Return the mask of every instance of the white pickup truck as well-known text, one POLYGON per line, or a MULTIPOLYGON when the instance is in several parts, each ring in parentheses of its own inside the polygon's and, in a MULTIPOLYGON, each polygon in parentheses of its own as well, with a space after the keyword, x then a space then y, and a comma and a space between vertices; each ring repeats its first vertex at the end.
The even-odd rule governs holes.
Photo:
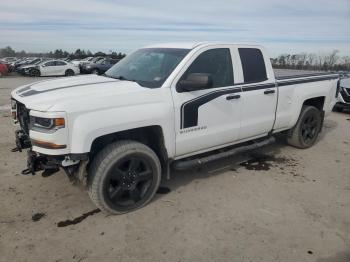
POLYGON ((16 132, 16 147, 14 151, 29 148, 27 168, 22 174, 34 174, 38 171, 43 171, 42 176, 48 176, 63 168, 69 177, 86 185, 92 200, 103 212, 121 214, 146 205, 156 193, 162 177, 169 177, 170 167, 181 169, 269 143, 273 134, 284 132, 288 143, 299 148, 308 148, 314 144, 321 129, 324 116, 330 112, 335 103, 338 90, 338 74, 319 74, 297 75, 279 78, 275 76, 268 55, 263 47, 254 45, 210 43, 181 44, 177 43, 150 46, 140 49, 129 55, 101 76, 92 75, 46 80, 20 87, 12 92, 12 116, 21 126, 16 132))

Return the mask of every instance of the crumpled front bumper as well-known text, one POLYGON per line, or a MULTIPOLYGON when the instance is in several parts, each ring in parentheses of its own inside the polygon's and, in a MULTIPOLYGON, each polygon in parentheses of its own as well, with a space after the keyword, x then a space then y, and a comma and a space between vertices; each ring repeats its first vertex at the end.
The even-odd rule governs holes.
POLYGON ((31 148, 31 142, 29 136, 22 130, 16 130, 15 133, 15 139, 16 147, 12 149, 12 152, 16 152, 17 151, 22 152, 22 148, 23 149, 31 148))
POLYGON ((27 155, 27 169, 23 170, 22 173, 24 175, 32 174, 33 176, 36 172, 44 170, 43 174, 42 174, 44 177, 52 174, 59 171, 59 164, 51 161, 45 156, 44 155, 40 155, 35 152, 31 150, 28 150, 27 155))

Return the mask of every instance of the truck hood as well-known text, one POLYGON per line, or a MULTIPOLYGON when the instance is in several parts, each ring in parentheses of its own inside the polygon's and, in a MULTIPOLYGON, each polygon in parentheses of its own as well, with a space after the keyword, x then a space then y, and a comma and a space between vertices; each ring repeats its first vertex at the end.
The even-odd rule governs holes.
POLYGON ((118 106, 118 104, 128 103, 133 105, 133 101, 138 101, 138 103, 148 102, 139 100, 147 100, 147 93, 151 92, 155 89, 144 88, 135 82, 119 80, 102 76, 92 75, 85 76, 80 76, 60 78, 51 80, 45 80, 20 87, 12 91, 11 95, 16 100, 23 104, 29 109, 40 111, 68 111, 91 110, 100 107, 118 106))

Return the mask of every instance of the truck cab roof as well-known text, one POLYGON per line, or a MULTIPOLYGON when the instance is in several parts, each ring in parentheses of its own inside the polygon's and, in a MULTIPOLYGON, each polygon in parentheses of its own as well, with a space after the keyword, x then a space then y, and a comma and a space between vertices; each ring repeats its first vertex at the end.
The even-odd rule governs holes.
POLYGON ((243 43, 238 43, 222 42, 218 42, 212 41, 214 42, 178 42, 162 43, 146 46, 143 48, 172 48, 193 49, 199 47, 209 46, 214 45, 237 45, 242 46, 253 47, 261 49, 264 48, 260 45, 243 43))

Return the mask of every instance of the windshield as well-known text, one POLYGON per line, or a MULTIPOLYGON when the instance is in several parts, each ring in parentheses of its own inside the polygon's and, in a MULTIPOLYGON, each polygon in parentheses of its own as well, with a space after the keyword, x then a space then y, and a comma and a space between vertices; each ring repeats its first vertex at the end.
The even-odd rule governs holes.
POLYGON ((190 50, 188 49, 159 48, 147 48, 138 50, 124 58, 105 73, 106 76, 123 80, 135 81, 140 85, 145 87, 154 88, 160 87, 165 81, 170 74, 190 50))
POLYGON ((97 61, 104 59, 101 57, 96 57, 92 59, 91 62, 94 63, 99 62, 97 61))

